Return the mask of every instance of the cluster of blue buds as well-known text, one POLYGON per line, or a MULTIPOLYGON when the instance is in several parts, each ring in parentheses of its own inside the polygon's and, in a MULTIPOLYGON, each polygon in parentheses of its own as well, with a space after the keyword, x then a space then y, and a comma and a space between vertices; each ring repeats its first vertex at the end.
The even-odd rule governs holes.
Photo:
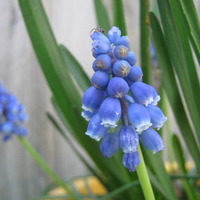
POLYGON ((160 98, 155 89, 151 86, 142 82, 142 78, 143 74, 142 70, 139 66, 135 65, 137 60, 135 53, 130 50, 130 39, 126 36, 121 36, 121 32, 118 27, 112 27, 108 32, 108 37, 105 36, 100 29, 96 29, 92 32, 91 37, 93 41, 92 46, 92 52, 95 59, 92 66, 94 71, 95 71, 91 79, 92 86, 88 89, 85 92, 82 99, 82 107, 84 110, 81 115, 89 122, 86 134, 97 141, 102 140, 100 144, 100 149, 103 155, 107 157, 112 157, 118 150, 120 146, 124 152, 123 161, 123 165, 131 171, 135 171, 136 167, 140 164, 140 158, 137 149, 140 141, 146 148, 154 153, 163 149, 164 147, 162 139, 155 129, 159 130, 167 119, 164 115, 160 108, 156 106, 160 98))
POLYGON ((21 125, 28 119, 28 118, 27 114, 23 111, 25 111, 24 105, 20 104, 17 98, 9 92, 7 90, 0 82, 0 134, 2 134, 3 140, 3 141, 7 141, 12 135, 26 136, 27 134, 27 129, 21 125))

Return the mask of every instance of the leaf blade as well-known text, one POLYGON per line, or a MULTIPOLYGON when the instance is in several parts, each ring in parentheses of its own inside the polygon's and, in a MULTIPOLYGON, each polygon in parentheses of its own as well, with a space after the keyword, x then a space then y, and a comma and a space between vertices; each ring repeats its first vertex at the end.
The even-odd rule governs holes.
POLYGON ((188 148, 195 162, 200 171, 199 164, 200 166, 200 159, 199 161, 200 154, 198 146, 191 128, 189 123, 185 112, 184 109, 178 89, 173 71, 173 69, 165 42, 162 32, 161 28, 157 19, 153 13, 150 13, 151 21, 151 27, 153 31, 153 41, 156 51, 159 64, 163 72, 163 76, 162 83, 165 90, 174 114, 180 129, 188 148))
POLYGON ((160 11, 164 32, 165 37, 167 42, 166 44, 170 58, 173 64, 173 68, 176 72, 178 79, 180 83, 181 90, 183 94, 184 100, 186 102, 185 106, 187 106, 189 115, 194 126, 197 137, 200 139, 200 110, 198 104, 198 99, 200 99, 200 92, 199 81, 197 76, 196 69, 187 36, 183 31, 185 27, 184 24, 179 20, 183 18, 180 12, 180 7, 176 1, 167 0, 163 1, 158 0, 158 4, 160 11))
POLYGON ((90 81, 87 75, 81 66, 75 58, 64 45, 59 45, 59 49, 60 49, 62 55, 67 67, 71 73, 81 89, 84 91, 88 89, 91 85, 90 86, 90 81))

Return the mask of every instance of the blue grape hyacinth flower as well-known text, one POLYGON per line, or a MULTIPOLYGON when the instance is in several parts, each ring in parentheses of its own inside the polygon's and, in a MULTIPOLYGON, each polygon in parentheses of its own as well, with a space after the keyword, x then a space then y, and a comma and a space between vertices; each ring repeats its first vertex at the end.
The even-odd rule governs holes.
POLYGON ((102 138, 104 137, 107 132, 109 128, 105 127, 102 125, 101 124, 101 120, 99 116, 99 113, 95 114, 89 122, 88 129, 87 127, 87 132, 85 134, 89 136, 97 141, 98 141, 102 138))
POLYGON ((154 154, 159 151, 164 149, 164 145, 161 137, 154 129, 150 128, 146 130, 142 132, 143 133, 139 135, 140 139, 140 140, 145 147, 147 149, 153 152, 153 154, 154 154))
POLYGON ((119 136, 119 144, 121 148, 122 148, 124 153, 131 153, 137 151, 137 147, 139 143, 139 138, 137 133, 133 126, 123 126, 120 131, 119 136))
POLYGON ((82 99, 82 106, 83 110, 82 115, 89 122, 86 134, 97 141, 102 140, 100 143, 100 150, 104 156, 111 157, 121 148, 124 153, 122 160, 124 166, 131 172, 136 170, 136 168, 140 163, 140 156, 138 152, 138 146, 140 141, 144 146, 146 148, 154 153, 163 149, 164 148, 161 136, 153 129, 160 129, 167 119, 164 115, 160 108, 156 106, 160 99, 154 87, 147 84, 142 81, 143 73, 141 68, 137 65, 137 57, 135 53, 130 50, 130 39, 126 36, 121 36, 121 32, 119 28, 114 26, 108 32, 108 37, 105 36, 101 28, 93 29, 91 35, 92 41, 92 54, 95 59, 92 65, 94 72, 94 74, 91 79, 92 86, 87 90, 85 92, 82 99))
POLYGON ((117 152, 119 148, 119 144, 118 133, 114 133, 110 132, 106 134, 102 141, 100 145, 100 149, 102 153, 105 157, 111 157, 117 152))
POLYGON ((140 157, 138 151, 134 151, 136 152, 129 153, 125 153, 123 156, 123 165, 127 168, 128 168, 130 172, 132 172, 136 170, 136 168, 140 163, 140 157))
POLYGON ((11 94, 0 82, 0 134, 2 134, 3 141, 7 141, 8 139, 12 137, 12 135, 25 136, 27 135, 27 130, 23 125, 23 123, 27 121, 28 117, 26 113, 25 112, 25 108, 13 94, 11 94))

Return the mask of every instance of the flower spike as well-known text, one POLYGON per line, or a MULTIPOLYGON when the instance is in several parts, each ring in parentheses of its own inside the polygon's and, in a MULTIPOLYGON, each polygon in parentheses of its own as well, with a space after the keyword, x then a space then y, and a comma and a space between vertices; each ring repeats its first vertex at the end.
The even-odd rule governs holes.
MULTIPOLYGON (((103 29, 99 27, 92 30, 91 33, 91 37, 93 41, 92 46, 92 52, 95 59, 92 66, 94 73, 91 79, 92 86, 87 90, 85 92, 82 99, 82 107, 84 110, 81 115, 89 122, 86 134, 92 138, 98 141, 102 138, 100 145, 100 149, 103 155, 107 157, 112 157, 118 150, 120 146, 124 152, 123 161, 123 165, 131 172, 136 170, 136 168, 140 163, 140 158, 138 146, 140 142, 149 150, 155 153, 165 148, 164 147, 162 139, 160 136, 153 128, 160 129, 167 119, 164 115, 160 108, 156 106, 160 98, 155 89, 155 88, 147 84, 142 81, 143 74, 142 70, 139 66, 135 65, 137 61, 137 57, 135 53, 130 50, 130 39, 126 36, 121 36, 121 32, 119 28, 114 26, 108 32, 108 38, 104 33, 103 29)), ((9 124, 5 128, 9 129, 10 128, 9 124)))

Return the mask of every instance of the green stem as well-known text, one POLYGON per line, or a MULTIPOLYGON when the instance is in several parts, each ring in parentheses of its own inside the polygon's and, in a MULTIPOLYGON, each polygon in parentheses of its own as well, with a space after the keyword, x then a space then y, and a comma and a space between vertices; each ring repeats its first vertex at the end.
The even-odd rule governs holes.
POLYGON ((139 166, 136 169, 139 180, 146 200, 155 200, 154 194, 152 189, 148 174, 146 168, 143 157, 142 152, 140 148, 140 145, 138 148, 139 155, 140 153, 140 158, 141 162, 139 166))
POLYGON ((23 137, 18 136, 20 137, 18 137, 21 143, 25 148, 31 155, 35 160, 44 170, 55 182, 67 192, 67 194, 69 194, 71 198, 76 199, 77 199, 70 189, 66 187, 66 185, 58 176, 49 166, 46 162, 39 154, 29 142, 23 137))

